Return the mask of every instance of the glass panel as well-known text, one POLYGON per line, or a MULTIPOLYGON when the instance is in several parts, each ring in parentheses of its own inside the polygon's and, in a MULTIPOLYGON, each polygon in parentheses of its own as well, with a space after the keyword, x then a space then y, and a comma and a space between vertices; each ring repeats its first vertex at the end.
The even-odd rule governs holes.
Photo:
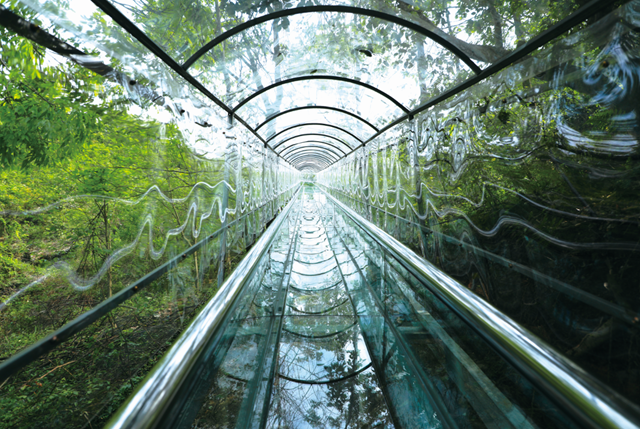
POLYGON ((314 105, 335 107, 352 112, 368 121, 377 127, 381 128, 403 114, 402 110, 388 99, 372 90, 353 83, 333 80, 317 80, 300 81, 282 85, 264 93, 250 101, 237 111, 240 116, 248 119, 249 124, 254 127, 258 125, 271 115, 296 107, 314 105))
POLYGON ((333 193, 394 236, 419 251, 425 258, 564 354, 567 358, 636 404, 640 403, 639 382, 640 343, 636 339, 640 296, 637 292, 638 266, 630 261, 638 259, 640 230, 638 220, 638 176, 633 173, 640 144, 638 137, 638 104, 630 101, 637 88, 637 43, 638 1, 633 1, 589 26, 549 45, 532 56, 460 94, 456 100, 418 115, 414 124, 402 124, 323 172, 318 179, 333 193))
MULTIPOLYGON (((384 317, 378 317, 379 329, 366 330, 377 323, 363 324, 365 333, 377 334, 376 350, 385 347, 385 340, 393 342, 385 355, 397 354, 407 368, 423 380, 423 388, 413 388, 441 401, 440 405, 460 427, 496 428, 553 428, 576 427, 558 407, 534 389, 527 379, 505 361, 461 319, 431 293, 426 285, 421 283, 388 254, 378 249, 365 232, 355 225, 349 217, 338 216, 336 223, 341 225, 340 234, 332 238, 332 242, 350 250, 349 258, 341 267, 346 279, 351 278, 347 285, 363 314, 371 315, 378 312, 384 317), (354 276, 346 276, 348 272, 361 273, 361 282, 354 276)), ((388 356, 381 368, 393 367, 395 357, 388 356)))
MULTIPOLYGON (((416 106, 420 101, 436 94, 469 76, 471 70, 452 53, 429 39, 404 27, 380 19, 345 13, 318 12, 292 16, 271 21, 250 28, 228 39, 201 58, 190 70, 215 94, 228 104, 236 104, 256 90, 284 79, 311 74, 320 74, 349 77, 369 84, 391 95, 407 107, 416 106)), ((268 111, 278 111, 279 107, 268 107, 268 111)), ((335 96, 339 96, 337 89, 330 91, 335 96)), ((273 100, 277 102, 281 98, 273 95, 273 100)))
MULTIPOLYGON (((200 424, 210 427, 236 427, 245 418, 252 404, 246 399, 251 397, 257 387, 263 364, 269 350, 268 344, 276 322, 274 303, 283 282, 285 265, 292 237, 286 221, 275 237, 269 250, 263 257, 250 280, 237 300, 233 312, 225 323, 226 328, 211 339, 206 351, 199 359, 196 365, 201 369, 192 379, 187 381, 182 389, 181 403, 176 422, 172 427, 189 428, 194 420, 200 424)), ((297 214, 291 211, 289 219, 297 214)))
MULTIPOLYGON (((314 2, 313 5, 336 5, 353 6, 386 13, 404 19, 433 31, 442 36, 477 61, 492 62, 499 56, 538 34, 569 14, 583 3, 571 1, 556 2, 549 0, 513 4, 475 0, 462 3, 453 0, 443 1, 418 0, 411 3, 391 3, 372 0, 363 1, 349 0, 334 1, 323 0, 314 2)), ((143 0, 133 1, 113 2, 121 11, 140 26, 153 39, 178 60, 185 60, 201 46, 218 35, 240 24, 261 16, 294 6, 306 7, 307 3, 280 3, 258 4, 251 2, 214 2, 207 0, 160 3, 143 0)))
POLYGON ((7 94, 0 107, 2 162, 0 169, 0 333, 0 362, 4 362, 79 317, 95 315, 100 305, 137 284, 139 293, 76 333, 42 356, 0 382, 0 427, 62 427, 103 426, 199 309, 217 292, 219 267, 227 274, 238 264, 256 235, 291 196, 300 176, 291 166, 266 154, 263 144, 243 127, 231 127, 219 108, 214 107, 89 2, 70 2, 69 8, 35 0, 25 2, 36 10, 11 1, 13 10, 31 21, 40 42, 48 31, 93 55, 61 57, 0 27, 0 88, 7 94), (147 284, 145 277, 164 264, 169 271, 147 284), (223 224, 236 221, 226 232, 211 238, 223 224), (185 258, 182 252, 197 244, 201 247, 185 258))
MULTIPOLYGON (((147 285, 134 296, 44 356, 29 364, 1 383, 0 390, 0 426, 19 428, 63 428, 91 426, 103 426, 154 364, 160 359, 170 343, 185 327, 187 323, 217 291, 215 270, 208 270, 209 261, 217 259, 218 241, 213 242, 183 260, 163 276, 147 285)), ((13 351, 10 347, 12 343, 27 343, 37 338, 35 334, 40 325, 59 323, 60 318, 72 319, 87 303, 100 300, 100 294, 74 294, 59 287, 55 290, 48 284, 48 290, 41 290, 42 285, 25 292, 23 305, 28 306, 36 316, 14 322, 16 310, 12 301, 3 312, 3 323, 10 322, 11 329, 3 328, 3 338, 0 344, 2 356, 10 356, 13 351), (56 302, 66 302, 66 308, 62 306, 56 302)))
POLYGON ((316 109, 308 109, 295 111, 286 113, 270 121, 257 131, 261 136, 272 135, 289 127, 310 122, 331 124, 347 130, 361 140, 366 140, 377 131, 365 123, 353 117, 343 113, 325 109, 318 108, 316 109))

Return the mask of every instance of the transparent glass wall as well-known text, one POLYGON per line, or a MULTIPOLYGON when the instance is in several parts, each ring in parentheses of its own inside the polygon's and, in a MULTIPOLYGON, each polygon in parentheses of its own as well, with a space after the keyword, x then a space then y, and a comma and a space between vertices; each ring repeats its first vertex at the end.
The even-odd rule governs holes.
POLYGON ((183 83, 176 74, 103 16, 91 30, 77 16, 85 12, 100 16, 93 5, 83 3, 84 10, 60 12, 50 2, 35 11, 13 2, 10 9, 39 28, 91 55, 59 55, 0 26, 0 364, 38 344, 62 343, 0 381, 0 427, 100 427, 127 397, 240 260, 296 190, 301 175, 240 124, 230 124, 224 111, 183 83), (100 314, 88 324, 75 322, 92 312, 100 314), (61 336, 60 329, 75 324, 76 329, 61 336))
MULTIPOLYGON (((500 2, 489 0, 390 2, 367 0, 272 2, 195 0, 191 2, 11 0, 0 6, 0 364, 24 361, 8 378, 0 377, 0 427, 96 427, 106 422, 200 308, 208 301, 303 181, 314 182, 351 206, 635 403, 640 403, 638 269, 638 91, 640 2, 600 2, 572 1, 500 2), (549 33, 551 42, 488 78, 416 114, 411 112, 474 76, 485 76, 512 54, 549 33), (553 29, 585 5, 594 13, 582 15, 568 32, 553 29)), ((394 293, 413 305, 425 296, 410 296, 412 278, 374 249, 370 285, 382 278, 397 283, 394 293)), ((437 387, 455 393, 460 379, 437 387)))
POLYGON ((388 131, 317 175, 317 182, 337 198, 352 207, 489 302, 635 403, 640 402, 638 325, 640 305, 638 290, 640 243, 638 208, 638 91, 639 49, 637 27, 640 17, 640 3, 633 1, 579 31, 566 35, 497 74, 388 131))

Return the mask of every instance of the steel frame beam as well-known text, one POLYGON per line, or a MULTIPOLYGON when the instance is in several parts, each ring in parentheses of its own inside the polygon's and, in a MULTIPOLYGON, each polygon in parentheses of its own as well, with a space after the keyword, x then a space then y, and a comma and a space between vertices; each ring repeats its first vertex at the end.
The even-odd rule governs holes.
POLYGON ((296 149, 296 150, 289 153, 282 158, 288 159, 292 157, 293 156, 303 153, 307 153, 311 152, 316 153, 323 153, 330 154, 338 159, 341 159, 341 156, 323 149, 324 148, 313 147, 309 147, 296 149))
POLYGON ((309 167, 315 172, 321 171, 323 169, 328 167, 324 165, 319 165, 315 163, 310 161, 306 161, 296 165, 295 168, 296 168, 300 170, 304 169, 305 167, 309 167))
POLYGON ((235 113, 242 107, 249 102, 260 95, 275 88, 300 81, 319 80, 330 80, 344 82, 360 86, 375 92, 391 102, 401 109, 404 113, 408 113, 411 111, 390 95, 376 87, 358 80, 340 76, 326 75, 305 75, 279 81, 260 89, 256 91, 236 105, 232 110, 235 113))
POLYGON ((407 120, 412 120, 418 114, 458 94, 472 86, 486 79, 525 57, 586 20, 597 13, 611 6, 610 2, 599 0, 592 0, 569 16, 560 21, 545 31, 539 34, 512 52, 486 68, 479 73, 456 86, 436 96, 414 109, 408 114, 395 120, 381 129, 345 156, 349 155, 390 129, 407 120))
POLYGON ((94 4, 110 17, 121 27, 179 75, 217 105, 227 112, 230 118, 234 118, 243 125, 264 144, 268 146, 265 140, 246 122, 241 118, 234 114, 233 110, 229 107, 212 93, 199 81, 194 77, 182 66, 178 63, 141 30, 113 5, 107 0, 91 0, 94 4))
MULTIPOLYGON (((279 147, 285 143, 295 139, 298 138, 308 136, 319 136, 323 137, 330 138, 339 142, 351 150, 352 148, 350 145, 336 137, 318 133, 307 133, 305 134, 300 134, 286 139, 282 141, 281 141, 274 146, 271 147, 275 150, 274 151, 279 147)), ((348 153, 340 149, 340 151, 344 154, 348 153)))
POLYGON ((255 128, 256 132, 265 125, 274 119, 283 115, 293 112, 303 110, 316 109, 320 109, 333 111, 347 115, 352 117, 360 121, 368 126, 373 129, 377 134, 379 131, 379 129, 369 122, 360 116, 352 112, 342 109, 334 107, 328 106, 314 105, 312 106, 303 106, 292 108, 287 110, 281 111, 267 118, 260 124, 255 128))
MULTIPOLYGON (((289 151, 285 154, 281 154, 282 157, 286 159, 289 156, 302 150, 308 150, 313 149, 318 150, 322 152, 326 152, 330 153, 334 155, 339 159, 343 156, 342 155, 322 146, 317 146, 316 144, 302 147, 297 147, 293 146, 294 149, 289 151)), ((323 143, 321 142, 309 141, 304 143, 323 143)))
POLYGON ((328 156, 323 155, 319 153, 310 151, 306 151, 308 152, 302 152, 295 155, 289 158, 288 157, 288 161, 293 163, 299 159, 306 157, 315 157, 319 159, 324 159, 330 162, 330 164, 334 163, 337 160, 328 156))
POLYGON ((330 164, 331 164, 336 161, 337 161, 337 159, 335 160, 325 155, 320 154, 316 153, 313 155, 305 153, 302 153, 290 158, 288 162, 295 163, 300 159, 315 158, 319 158, 326 161, 330 164))
POLYGON ((294 160, 292 160, 292 163, 296 166, 305 161, 312 161, 325 166, 331 165, 331 162, 321 158, 319 158, 308 156, 303 156, 305 157, 300 157, 294 160))
POLYGON ((312 123, 305 123, 291 126, 284 129, 278 132, 267 138, 266 137, 266 142, 268 143, 275 138, 280 135, 290 130, 298 127, 315 126, 320 126, 332 128, 343 132, 352 137, 359 142, 361 143, 364 141, 352 133, 338 126, 332 124, 311 122, 312 123))
POLYGON ((230 29, 213 39, 202 47, 181 66, 186 70, 194 64, 199 58, 219 44, 233 36, 259 24, 280 18, 301 14, 319 12, 329 12, 348 13, 371 17, 391 22, 398 25, 408 28, 432 40, 451 52, 466 64, 477 74, 481 72, 480 67, 467 55, 454 45, 439 35, 419 25, 400 17, 383 12, 358 7, 346 6, 324 5, 320 6, 309 6, 293 8, 282 10, 249 20, 230 29))
POLYGON ((311 163, 303 163, 296 167, 300 171, 310 170, 316 173, 319 171, 321 171, 321 169, 318 169, 317 166, 311 163))
POLYGON ((250 20, 231 29, 210 41, 191 57, 181 66, 113 5, 107 0, 90 0, 133 37, 204 95, 228 113, 230 118, 235 118, 262 142, 271 149, 263 137, 224 103, 214 95, 195 78, 187 70, 195 61, 215 46, 230 37, 258 24, 282 17, 314 12, 337 12, 358 14, 390 21, 399 25, 403 25, 430 38, 450 50, 474 70, 475 76, 435 97, 379 130, 374 127, 376 133, 350 152, 345 157, 391 128, 406 120, 412 120, 415 115, 457 94, 502 70, 583 22, 587 19, 610 6, 610 2, 599 0, 592 0, 572 14, 531 39, 511 53, 482 70, 461 51, 439 36, 420 26, 398 17, 381 12, 349 6, 309 6, 284 10, 250 20))

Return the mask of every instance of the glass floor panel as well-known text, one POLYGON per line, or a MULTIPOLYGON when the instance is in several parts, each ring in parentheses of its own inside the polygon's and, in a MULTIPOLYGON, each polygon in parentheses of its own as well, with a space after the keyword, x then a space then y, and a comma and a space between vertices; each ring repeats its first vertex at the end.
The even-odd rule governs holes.
POLYGON ((208 369, 188 388, 177 427, 195 428, 573 428, 574 424, 437 299, 416 279, 357 228, 317 188, 306 186, 282 229, 235 305, 224 333, 199 365, 208 369))

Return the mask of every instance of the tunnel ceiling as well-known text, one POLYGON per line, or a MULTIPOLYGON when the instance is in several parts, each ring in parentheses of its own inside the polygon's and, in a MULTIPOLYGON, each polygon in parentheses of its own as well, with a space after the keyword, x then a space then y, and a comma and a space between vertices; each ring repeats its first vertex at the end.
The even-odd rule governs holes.
POLYGON ((227 111, 230 117, 246 126, 281 157, 300 170, 317 172, 336 162, 395 124, 407 119, 450 93, 482 77, 500 62, 513 61, 521 46, 552 32, 559 22, 577 10, 581 3, 544 0, 536 2, 496 0, 397 0, 277 1, 260 3, 198 0, 162 2, 147 0, 116 2, 92 0, 110 17, 205 95, 227 111))

